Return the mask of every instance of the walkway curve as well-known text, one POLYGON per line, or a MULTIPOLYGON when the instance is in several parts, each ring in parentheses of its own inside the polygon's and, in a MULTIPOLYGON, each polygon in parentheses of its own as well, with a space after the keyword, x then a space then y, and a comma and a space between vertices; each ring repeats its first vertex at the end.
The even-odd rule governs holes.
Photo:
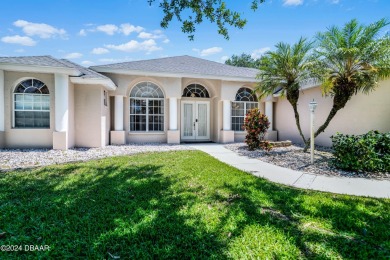
POLYGON ((285 168, 264 162, 256 159, 245 157, 225 148, 223 144, 191 144, 190 147, 207 153, 220 161, 239 169, 259 177, 262 177, 273 182, 299 188, 342 194, 380 198, 390 198, 390 180, 375 180, 360 178, 334 177, 305 173, 285 168))

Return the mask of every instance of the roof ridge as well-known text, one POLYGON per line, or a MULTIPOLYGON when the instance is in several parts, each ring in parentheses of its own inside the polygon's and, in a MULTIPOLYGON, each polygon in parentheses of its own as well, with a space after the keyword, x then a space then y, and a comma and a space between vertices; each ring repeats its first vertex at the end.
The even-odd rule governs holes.
POLYGON ((159 60, 175 58, 179 57, 183 57, 187 56, 190 57, 192 56, 184 55, 179 55, 175 56, 163 57, 158 58, 148 59, 142 59, 138 60, 128 61, 113 63, 102 64, 102 65, 91 66, 88 68, 93 67, 97 67, 109 65, 115 65, 131 63, 135 62, 139 62, 150 61, 159 60))
POLYGON ((25 58, 40 57, 48 57, 53 59, 57 59, 55 58, 50 55, 31 55, 33 56, 29 55, 31 56, 0 56, 2 58, 25 58))
POLYGON ((83 74, 79 76, 81 76, 88 75, 82 71, 80 70, 84 70, 89 72, 88 73, 99 76, 100 77, 108 79, 108 77, 100 73, 89 68, 83 66, 75 62, 62 58, 64 59, 60 59, 61 63, 67 62, 71 64, 83 74))

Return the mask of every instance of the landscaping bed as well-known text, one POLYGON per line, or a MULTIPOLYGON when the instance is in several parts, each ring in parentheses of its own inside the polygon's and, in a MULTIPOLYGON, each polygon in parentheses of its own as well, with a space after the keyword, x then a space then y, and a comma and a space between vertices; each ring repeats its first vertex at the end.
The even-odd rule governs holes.
POLYGON ((269 153, 262 150, 249 151, 245 143, 233 143, 225 146, 226 148, 244 156, 252 158, 256 158, 265 162, 291 169, 308 173, 332 176, 357 177, 384 180, 390 180, 390 173, 386 172, 354 172, 337 169, 332 164, 332 160, 333 156, 331 152, 331 148, 316 146, 315 153, 315 162, 312 166, 310 163, 310 152, 304 153, 303 151, 303 147, 295 144, 287 147, 274 147, 269 153))
POLYGON ((181 145, 173 145, 157 143, 145 143, 143 144, 130 144, 118 146, 108 146, 100 148, 75 148, 64 151, 49 149, 0 149, 0 170, 10 170, 20 168, 26 168, 71 162, 79 162, 109 157, 114 156, 127 155, 145 152, 162 152, 167 151, 188 150, 192 149, 190 147, 181 145))

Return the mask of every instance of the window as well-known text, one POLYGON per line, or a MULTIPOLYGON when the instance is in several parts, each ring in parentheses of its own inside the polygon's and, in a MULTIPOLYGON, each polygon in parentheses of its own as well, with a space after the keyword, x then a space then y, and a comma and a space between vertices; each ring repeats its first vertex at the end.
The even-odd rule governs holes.
POLYGON ((184 89, 182 97, 196 97, 205 98, 209 98, 209 94, 206 88, 201 85, 197 84, 191 84, 184 89))
POLYGON ((164 131, 164 95, 161 89, 156 85, 150 82, 143 82, 136 85, 132 90, 130 94, 130 131, 144 131, 149 132, 160 131, 164 131))
POLYGON ((232 130, 235 131, 243 131, 242 127, 244 123, 244 119, 246 114, 247 114, 248 110, 258 107, 258 103, 256 95, 254 95, 251 89, 247 88, 240 88, 238 91, 234 102, 232 102, 232 130))
POLYGON ((108 96, 107 91, 104 90, 103 96, 104 102, 104 106, 107 106, 107 102, 108 96))
POLYGON ((14 128, 50 128, 50 99, 49 90, 47 86, 42 82, 38 80, 34 79, 30 79, 23 81, 17 85, 14 91, 14 128))

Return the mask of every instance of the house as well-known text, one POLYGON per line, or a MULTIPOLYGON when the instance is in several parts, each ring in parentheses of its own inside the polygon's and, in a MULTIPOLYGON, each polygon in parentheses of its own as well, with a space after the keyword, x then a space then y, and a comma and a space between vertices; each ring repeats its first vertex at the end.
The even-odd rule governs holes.
MULTIPOLYGON (((29 56, 27 57, 0 57, 0 148, 17 148, 42 147, 66 150, 72 147, 101 147, 111 144, 118 145, 137 142, 158 142, 175 144, 185 142, 203 142, 210 141, 224 143, 242 141, 245 136, 242 126, 246 111, 256 106, 272 120, 267 139, 288 139, 299 142, 299 136, 296 130, 294 117, 287 101, 276 94, 260 100, 251 93, 256 84, 257 69, 241 68, 188 56, 181 56, 104 65, 86 68, 64 59, 57 59, 50 56, 29 56)), ((390 131, 390 107, 387 101, 390 96, 390 81, 383 81, 378 89, 367 97, 360 95, 354 97, 343 111, 334 120, 323 137, 317 139, 319 144, 330 145, 329 136, 338 131, 349 133, 365 132, 373 127, 381 131, 390 131)), ((308 128, 308 103, 313 97, 319 102, 317 120, 322 122, 331 104, 331 99, 322 96, 318 86, 312 85, 302 90, 300 102, 301 119, 304 131, 308 128)))

